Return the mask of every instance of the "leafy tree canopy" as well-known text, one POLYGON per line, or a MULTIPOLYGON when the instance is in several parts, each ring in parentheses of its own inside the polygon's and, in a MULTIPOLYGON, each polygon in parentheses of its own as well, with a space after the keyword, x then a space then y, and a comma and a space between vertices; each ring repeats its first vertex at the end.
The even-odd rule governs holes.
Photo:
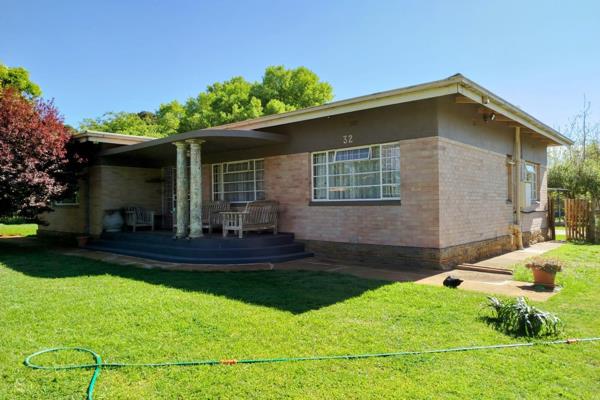
POLYGON ((54 105, 41 99, 27 99, 15 88, 5 88, 0 93, 0 216, 19 216, 28 219, 36 220, 39 213, 50 210, 51 201, 60 199, 71 194, 76 190, 77 176, 75 172, 86 162, 76 151, 78 144, 73 138, 68 128, 63 123, 62 119, 54 105))
POLYGON ((189 99, 183 104, 176 100, 159 106, 155 112, 142 112, 138 113, 110 112, 97 119, 86 119, 80 124, 81 129, 95 130, 145 136, 160 137, 259 117, 263 115, 275 114, 323 104, 333 99, 333 90, 329 83, 321 81, 315 73, 304 67, 288 69, 282 66, 271 66, 266 69, 262 81, 252 83, 239 76, 223 82, 218 82, 208 86, 206 90, 189 99))
POLYGON ((9 67, 0 63, 0 91, 4 90, 9 87, 12 87, 24 96, 31 98, 39 97, 42 93, 40 87, 30 80, 28 71, 21 67, 9 67))

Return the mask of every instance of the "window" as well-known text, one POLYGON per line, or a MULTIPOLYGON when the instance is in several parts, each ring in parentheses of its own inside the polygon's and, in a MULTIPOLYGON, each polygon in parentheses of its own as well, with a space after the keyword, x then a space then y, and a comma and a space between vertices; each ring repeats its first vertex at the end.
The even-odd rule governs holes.
POLYGON ((262 200, 265 198, 264 187, 264 160, 249 160, 234 162, 217 164, 213 164, 213 200, 223 200, 235 203, 240 203, 258 200, 262 200))
POLYGON ((524 172, 525 194, 525 201, 526 205, 530 205, 538 200, 538 180, 537 165, 532 163, 526 162, 524 166, 524 172))
POLYGON ((78 192, 76 192, 71 195, 67 197, 65 197, 58 201, 55 201, 54 204, 56 206, 72 206, 79 205, 79 196, 78 192))
POLYGON ((356 148, 312 153, 313 188, 312 199, 316 201, 394 200, 400 200, 400 149, 398 143, 367 146, 356 148))

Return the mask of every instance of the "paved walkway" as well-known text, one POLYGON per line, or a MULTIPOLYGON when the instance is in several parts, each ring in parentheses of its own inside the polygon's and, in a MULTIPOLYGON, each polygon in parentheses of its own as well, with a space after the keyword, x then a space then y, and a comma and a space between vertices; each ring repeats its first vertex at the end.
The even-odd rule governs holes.
POLYGON ((529 258, 542 254, 559 247, 563 244, 563 242, 557 241, 549 241, 547 242, 541 242, 524 249, 511 252, 495 257, 481 261, 472 265, 488 268, 511 270, 514 265, 522 262, 529 258))

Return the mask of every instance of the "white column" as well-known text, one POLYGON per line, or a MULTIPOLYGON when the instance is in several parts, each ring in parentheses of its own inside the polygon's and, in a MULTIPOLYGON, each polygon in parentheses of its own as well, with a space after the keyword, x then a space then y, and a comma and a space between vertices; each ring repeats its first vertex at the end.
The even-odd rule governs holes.
POLYGON ((189 185, 187 163, 187 144, 184 142, 175 142, 174 144, 177 149, 176 180, 176 197, 177 195, 176 221, 177 227, 176 238, 183 238, 187 236, 187 230, 189 219, 189 212, 188 197, 189 185))
POLYGON ((201 145, 204 140, 196 139, 192 139, 187 141, 190 145, 190 232, 189 237, 194 238, 203 237, 202 224, 202 174, 201 151, 201 145))

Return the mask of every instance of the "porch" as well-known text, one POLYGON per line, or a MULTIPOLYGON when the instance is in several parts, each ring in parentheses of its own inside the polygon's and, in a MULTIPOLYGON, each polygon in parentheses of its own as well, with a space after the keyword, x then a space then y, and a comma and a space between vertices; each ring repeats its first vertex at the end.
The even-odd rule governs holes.
MULTIPOLYGON (((162 261, 196 264, 242 264, 262 262, 280 262, 310 256, 304 249, 304 245, 294 241, 294 234, 277 232, 277 203, 257 196, 257 187, 253 193, 255 198, 225 198, 223 191, 212 193, 211 175, 205 173, 211 159, 224 153, 252 151, 259 147, 284 142, 287 138, 283 135, 257 131, 213 130, 208 129, 190 132, 134 145, 108 149, 100 154, 104 165, 120 168, 118 176, 128 176, 128 170, 147 168, 162 171, 162 210, 157 210, 157 201, 145 206, 142 198, 136 205, 131 196, 116 202, 114 196, 101 203, 103 209, 110 203, 112 209, 129 209, 128 216, 149 220, 145 222, 146 230, 135 232, 104 232, 87 248, 162 261), (236 237, 223 237, 222 231, 234 233, 236 237), (150 231, 152 225, 164 230, 150 231), (160 216, 155 224, 153 213, 160 216)), ((133 192, 155 184, 157 179, 129 180, 103 182, 104 187, 128 185, 123 190, 133 192)), ((157 191, 155 186, 148 193, 157 191)))
POLYGON ((92 242, 86 247, 87 249, 107 252, 167 262, 193 264, 244 264, 282 262, 312 256, 312 254, 305 251, 304 244, 295 242, 293 233, 247 233, 243 239, 230 236, 225 238, 219 233, 210 234, 204 233, 203 237, 186 240, 174 240, 172 231, 164 230, 154 231, 103 233, 99 239, 92 242))

